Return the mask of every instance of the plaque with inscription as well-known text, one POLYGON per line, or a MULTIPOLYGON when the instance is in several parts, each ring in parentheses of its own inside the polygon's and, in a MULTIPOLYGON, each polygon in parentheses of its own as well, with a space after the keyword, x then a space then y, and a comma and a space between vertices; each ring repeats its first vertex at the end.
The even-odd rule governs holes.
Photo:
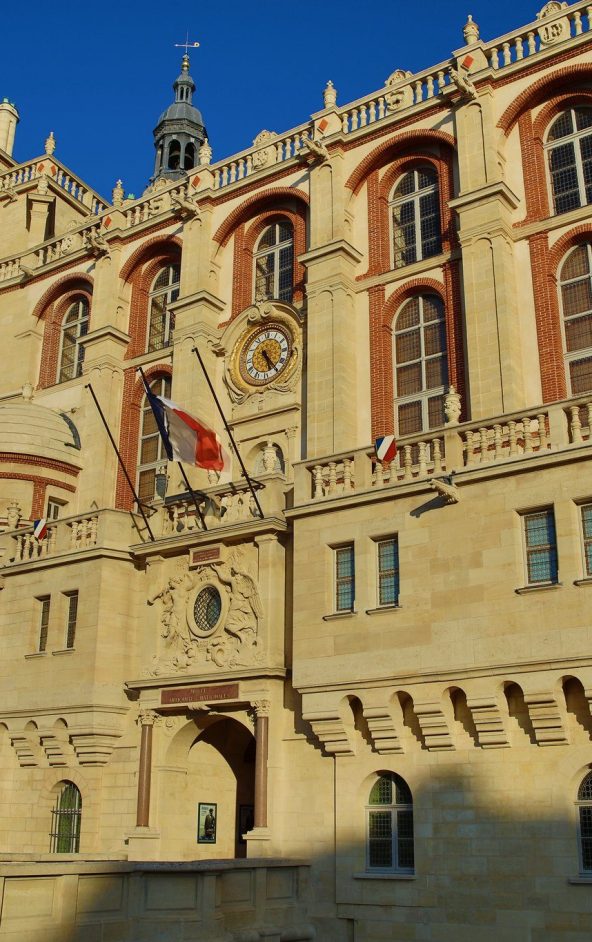
POLYGON ((231 700, 237 699, 239 694, 239 684, 225 684, 227 685, 178 688, 161 691, 161 705, 169 705, 184 704, 196 702, 231 700))
POLYGON ((219 561, 221 558, 221 550, 219 545, 203 548, 195 548, 190 550, 189 563, 190 568, 194 568, 198 566, 205 565, 209 563, 219 561))

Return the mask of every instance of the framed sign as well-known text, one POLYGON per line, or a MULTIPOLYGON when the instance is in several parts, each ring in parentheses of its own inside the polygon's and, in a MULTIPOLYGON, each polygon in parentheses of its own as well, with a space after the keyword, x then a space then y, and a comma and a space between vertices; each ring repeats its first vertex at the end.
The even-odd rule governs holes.
POLYGON ((198 807, 197 843, 216 844, 217 819, 217 804, 213 802, 199 802, 198 807))
POLYGON ((254 828, 254 806, 251 804, 239 804, 238 827, 238 843, 244 845, 246 842, 244 835, 254 828))

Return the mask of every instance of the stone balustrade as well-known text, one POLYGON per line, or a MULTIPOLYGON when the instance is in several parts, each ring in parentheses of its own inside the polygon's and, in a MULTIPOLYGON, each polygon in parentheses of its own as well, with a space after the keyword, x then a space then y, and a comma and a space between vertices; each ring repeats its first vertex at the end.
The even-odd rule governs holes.
POLYGON ((28 527, 6 532, 0 535, 0 550, 3 565, 7 566, 33 562, 47 558, 65 554, 74 554, 97 547, 123 550, 127 550, 130 544, 137 540, 137 531, 129 514, 122 511, 104 510, 51 521, 48 523, 46 536, 40 541, 33 536, 33 527, 28 527))
POLYGON ((17 187, 39 179, 45 175, 56 185, 69 194, 73 199, 87 207, 91 214, 96 215, 107 209, 107 204, 92 190, 85 185, 83 181, 52 157, 46 155, 9 169, 0 174, 0 197, 3 192, 12 191, 17 187))
MULTIPOLYGON (((252 494, 244 480, 240 482, 207 488, 196 495, 205 524, 208 530, 240 524, 256 522, 260 517, 252 494)), ((166 538, 204 529, 193 499, 188 493, 166 497, 161 510, 160 537, 166 538)), ((257 477, 265 486, 256 492, 265 515, 281 515, 285 506, 285 477, 281 474, 271 473, 257 477)))
POLYGON ((483 47, 491 70, 499 71, 523 59, 531 57, 547 49, 558 45, 589 31, 592 27, 592 5, 588 2, 580 2, 537 20, 517 31, 510 32, 483 47))
POLYGON ((296 156, 303 145, 304 141, 313 137, 313 130, 311 124, 305 124, 279 136, 267 131, 258 136, 261 140, 256 139, 253 146, 233 156, 227 160, 213 164, 210 168, 213 174, 213 187, 217 190, 250 176, 257 171, 265 169, 274 165, 283 163, 296 156))
POLYGON ((478 422, 446 425, 438 434, 407 437, 398 440, 397 456, 389 464, 378 461, 373 450, 366 448, 298 463, 295 467, 295 503, 340 497, 384 487, 407 484, 449 473, 512 460, 526 459, 592 442, 592 397, 588 396, 478 422))
POLYGON ((176 182, 168 187, 159 189, 147 194, 129 206, 124 205, 122 209, 124 217, 124 228, 130 229, 152 220, 156 216, 171 211, 174 207, 174 199, 182 200, 187 198, 189 188, 187 184, 180 184, 176 182))

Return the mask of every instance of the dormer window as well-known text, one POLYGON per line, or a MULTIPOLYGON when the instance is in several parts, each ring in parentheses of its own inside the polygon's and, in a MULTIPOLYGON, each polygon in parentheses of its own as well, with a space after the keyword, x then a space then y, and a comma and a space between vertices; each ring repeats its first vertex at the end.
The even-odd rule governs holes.
POLYGON ((255 301, 274 299, 291 302, 293 294, 293 227, 286 219, 266 227, 260 238, 254 255, 255 265, 255 301))

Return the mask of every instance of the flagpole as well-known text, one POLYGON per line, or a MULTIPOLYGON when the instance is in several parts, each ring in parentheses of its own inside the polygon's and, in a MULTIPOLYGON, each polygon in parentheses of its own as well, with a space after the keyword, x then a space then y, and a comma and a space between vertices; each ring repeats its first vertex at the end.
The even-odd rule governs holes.
POLYGON ((133 485, 120 453, 107 423, 103 412, 95 394, 91 384, 89 383, 84 386, 89 390, 98 411, 101 419, 117 457, 120 467, 124 474, 149 534, 152 541, 155 542, 155 538, 146 515, 142 504, 133 485))
POLYGON ((240 465, 244 477, 250 490, 259 513, 261 519, 265 518, 263 512, 251 479, 247 472, 230 428, 227 422, 223 411, 200 354, 196 346, 191 349, 196 355, 223 422, 231 443, 240 465))
MULTIPOLYGON (((204 531, 207 531, 207 527, 204 516, 197 500, 196 494, 190 484, 185 471, 180 461, 176 461, 180 470, 185 483, 192 498, 199 518, 204 531)), ((147 381, 144 373, 142 367, 137 367, 137 370, 140 374, 146 390, 149 389, 147 381)), ((162 439, 162 436, 158 422, 156 423, 162 439)), ((150 404, 152 409, 152 404, 149 399, 150 404)))

